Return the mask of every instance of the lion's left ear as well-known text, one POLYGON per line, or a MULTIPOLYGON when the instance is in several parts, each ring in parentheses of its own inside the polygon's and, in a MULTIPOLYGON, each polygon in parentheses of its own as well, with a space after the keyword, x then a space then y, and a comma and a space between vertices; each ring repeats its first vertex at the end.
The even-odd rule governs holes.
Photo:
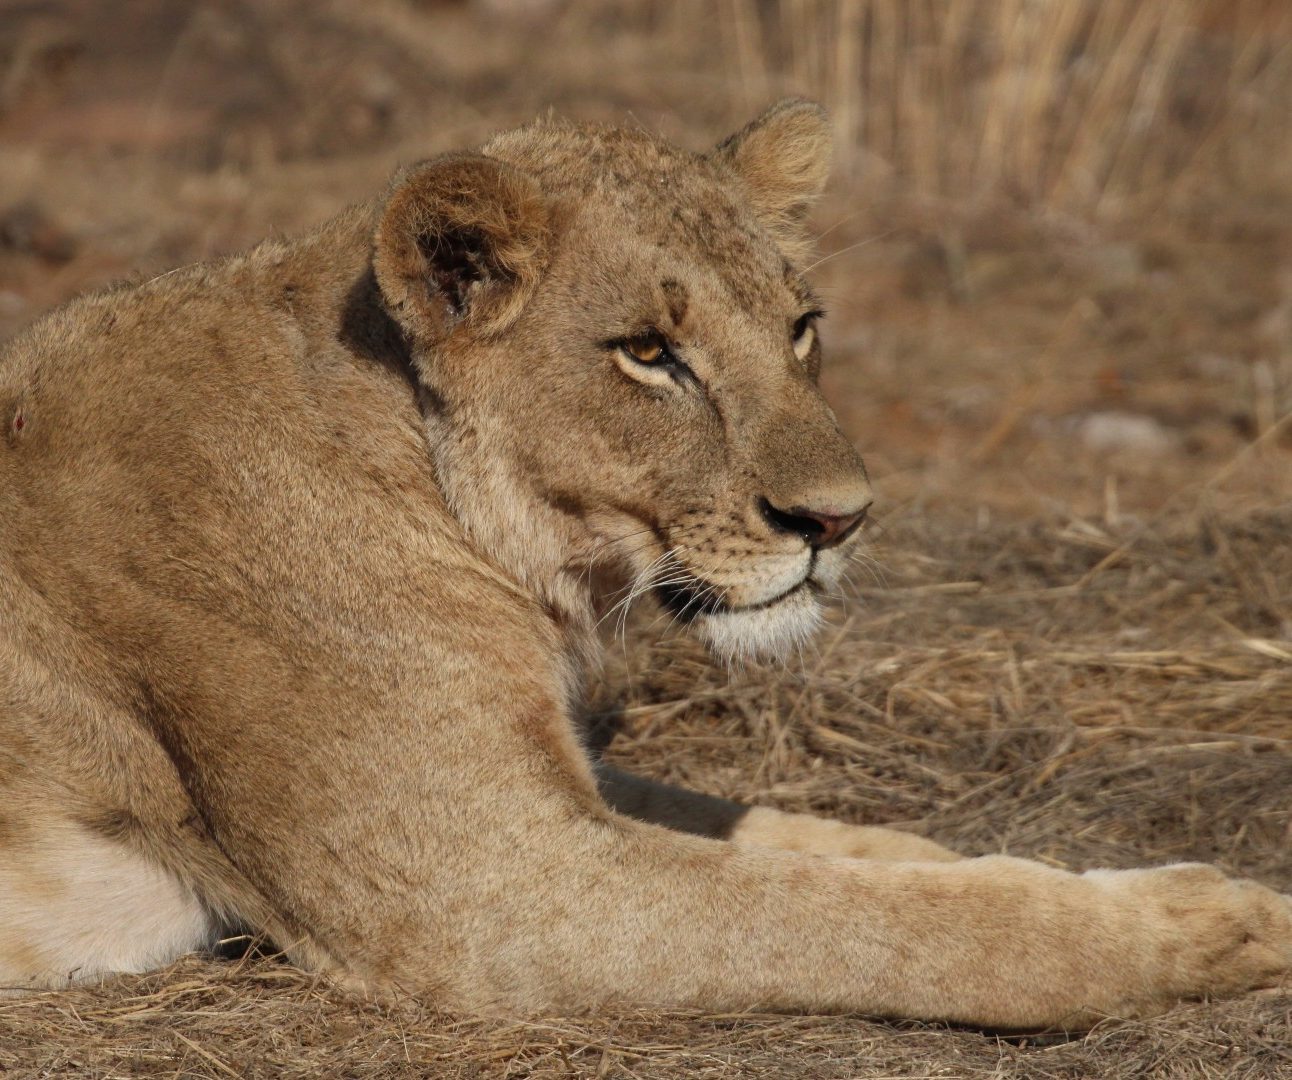
POLYGON ((482 154, 450 154, 415 166, 396 178, 374 235, 373 269, 385 306, 413 341, 425 346, 439 343, 461 326, 487 336, 509 327, 523 308, 541 275, 547 259, 549 218, 546 202, 536 180, 512 167, 482 154))
POLYGON ((760 220, 788 251, 799 252, 807 247, 803 223, 810 205, 821 195, 828 177, 832 158, 832 138, 828 118, 823 106, 807 99, 787 97, 718 145, 709 155, 711 160, 737 177, 745 197, 760 220))

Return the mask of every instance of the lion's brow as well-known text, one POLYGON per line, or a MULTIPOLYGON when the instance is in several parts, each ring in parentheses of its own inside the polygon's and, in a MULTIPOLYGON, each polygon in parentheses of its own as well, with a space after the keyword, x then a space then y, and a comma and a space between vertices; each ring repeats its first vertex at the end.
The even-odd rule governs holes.
POLYGON ((804 279, 797 269, 787 260, 782 259, 782 266, 783 278, 787 288, 801 304, 813 307, 820 307, 820 299, 813 289, 804 279))

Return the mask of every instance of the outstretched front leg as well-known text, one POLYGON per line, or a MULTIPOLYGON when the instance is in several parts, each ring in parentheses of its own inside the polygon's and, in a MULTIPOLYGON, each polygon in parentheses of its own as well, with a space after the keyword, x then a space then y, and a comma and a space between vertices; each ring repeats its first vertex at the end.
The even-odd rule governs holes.
MULTIPOLYGON (((346 891, 309 888, 318 926, 353 927, 360 933, 342 964, 412 989, 431 989, 447 1006, 529 1012, 595 1008, 611 1001, 718 1009, 769 1008, 941 1019, 1001 1028, 1086 1027, 1105 1014, 1132 1016, 1161 1011, 1177 1000, 1274 984, 1292 970, 1292 904, 1273 892, 1200 866, 1077 875, 998 855, 947 863, 822 859, 692 837, 595 810, 570 781, 532 757, 500 787, 495 769, 483 766, 458 777, 450 814, 420 817, 420 806, 387 805, 375 776, 365 816, 400 821, 424 858, 385 866, 353 847, 346 891)), ((279 874, 291 851, 266 866, 279 874)))
POLYGON ((927 838, 895 829, 857 825, 766 807, 755 807, 643 778, 601 762, 595 769, 602 798, 615 810, 630 817, 701 836, 729 840, 737 845, 778 849, 805 853, 893 861, 954 861, 963 857, 927 838))
POLYGON ((445 1008, 540 1012, 591 1009, 612 1002, 733 1010, 765 1008, 938 1019, 1009 1028, 1088 1025, 1104 1014, 1139 1015, 1164 1009, 1176 1000, 1269 985, 1292 974, 1292 905, 1273 892, 1200 866, 1077 875, 1001 855, 947 862, 824 858, 712 840, 637 821, 607 808, 577 743, 555 678, 540 679, 532 652, 510 668, 491 662, 455 684, 457 698, 427 705, 419 682, 398 677, 411 649, 363 658, 371 670, 347 669, 362 689, 344 699, 351 709, 328 708, 342 682, 267 669, 265 680, 291 677, 290 719, 313 736, 298 743, 295 764, 268 782, 255 765, 274 751, 277 728, 217 725, 194 772, 195 807, 233 875, 210 905, 265 930, 230 898, 264 897, 276 924, 294 936, 286 951, 302 963, 321 956, 349 980, 425 993, 445 1008), (233 731, 233 751, 221 758, 213 735, 233 731))

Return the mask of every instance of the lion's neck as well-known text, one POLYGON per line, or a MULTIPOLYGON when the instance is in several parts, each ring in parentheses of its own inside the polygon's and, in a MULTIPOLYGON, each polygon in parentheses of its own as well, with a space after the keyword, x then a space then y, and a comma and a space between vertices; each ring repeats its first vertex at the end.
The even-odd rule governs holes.
POLYGON ((597 663, 600 650, 597 640, 592 587, 584 561, 579 561, 580 536, 567 516, 533 496, 503 463, 500 456, 489 452, 476 430, 456 430, 449 419, 428 414, 425 426, 443 495, 470 543, 542 606, 557 627, 571 661, 583 671, 597 663))

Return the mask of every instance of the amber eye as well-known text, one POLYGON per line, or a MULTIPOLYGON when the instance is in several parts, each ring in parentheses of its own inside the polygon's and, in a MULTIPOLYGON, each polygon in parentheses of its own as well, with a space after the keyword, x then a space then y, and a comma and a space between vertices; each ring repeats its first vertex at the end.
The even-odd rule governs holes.
POLYGON ((621 348, 631 359, 640 364, 649 365, 657 364, 668 359, 670 355, 662 338, 658 333, 650 332, 625 341, 621 344, 621 348))

